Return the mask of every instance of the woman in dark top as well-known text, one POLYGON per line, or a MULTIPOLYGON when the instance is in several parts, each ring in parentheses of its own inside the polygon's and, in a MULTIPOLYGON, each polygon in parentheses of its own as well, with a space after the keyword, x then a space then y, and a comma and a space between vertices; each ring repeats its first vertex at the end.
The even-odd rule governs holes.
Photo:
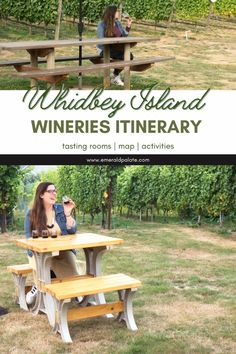
MULTIPOLYGON (((119 12, 116 5, 109 5, 104 12, 102 19, 99 23, 97 29, 97 38, 114 37, 127 37, 129 34, 131 28, 132 20, 129 16, 127 20, 126 28, 123 28, 122 23, 118 20, 119 16, 119 12)), ((113 59, 124 60, 124 47, 119 45, 111 45, 110 48, 110 57, 113 59)), ((115 69, 111 76, 111 83, 122 86, 124 86, 124 84, 120 77, 120 73, 123 69, 115 69)), ((103 56, 103 45, 98 45, 98 49, 100 50, 100 56, 103 56)), ((132 52, 130 58, 130 60, 134 59, 133 58, 132 52)))

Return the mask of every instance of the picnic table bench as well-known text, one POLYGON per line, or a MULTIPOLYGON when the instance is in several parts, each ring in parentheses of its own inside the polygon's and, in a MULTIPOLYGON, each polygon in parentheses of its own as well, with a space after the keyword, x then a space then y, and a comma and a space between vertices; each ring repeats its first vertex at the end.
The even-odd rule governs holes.
MULTIPOLYGON (((16 289, 16 303, 18 303, 22 309, 27 310, 25 311, 33 310, 27 305, 26 300, 26 294, 31 288, 32 284, 27 286, 26 285, 27 276, 33 272, 33 269, 29 263, 27 264, 12 265, 7 267, 7 271, 11 273, 12 273, 16 289)), ((60 283, 68 281, 70 281, 92 277, 92 275, 85 274, 85 275, 72 276, 64 278, 56 278, 52 279, 52 283, 60 283)), ((77 262, 80 263, 84 263, 82 262, 77 262)))
POLYGON ((16 302, 19 303, 20 307, 25 310, 28 310, 28 306, 26 303, 25 294, 28 289, 26 287, 26 280, 29 273, 30 275, 33 271, 32 267, 28 264, 23 264, 19 265, 15 265, 9 266, 7 268, 8 272, 11 272, 13 276, 16 288, 16 302))
POLYGON ((52 295, 55 303, 56 311, 56 318, 53 330, 60 333, 62 338, 63 342, 70 343, 72 342, 68 327, 68 321, 72 321, 87 318, 95 317, 113 313, 118 313, 117 320, 125 320, 128 329, 135 331, 137 328, 133 315, 132 300, 133 295, 137 288, 142 285, 140 281, 123 274, 114 274, 110 275, 102 276, 54 284, 45 285, 45 290, 52 295), (74 297, 92 295, 100 293, 112 292, 113 291, 117 291, 119 296, 119 301, 85 307, 81 307, 73 309, 69 309, 70 303, 74 297))
MULTIPOLYGON (((31 63, 30 59, 14 59, 12 60, 0 61, 0 67, 5 67, 14 66, 17 71, 21 71, 20 68, 25 65, 30 65, 31 63)), ((77 55, 73 55, 71 56, 61 56, 55 57, 55 63, 58 62, 78 61, 79 61, 79 56, 77 55)), ((91 62, 98 61, 100 57, 101 59, 100 55, 91 54, 87 54, 82 56, 82 61, 88 60, 93 61, 91 62)), ((47 62, 48 61, 44 58, 38 58, 38 64, 46 64, 47 62)))
MULTIPOLYGON (((85 39, 81 41, 77 40, 64 40, 32 41, 18 42, 0 43, 0 50, 26 50, 30 55, 30 67, 21 62, 11 64, 16 67, 18 71, 22 71, 16 76, 32 78, 31 85, 35 87, 37 79, 42 78, 52 84, 54 84, 66 78, 69 73, 82 73, 100 70, 104 70, 104 87, 109 87, 110 83, 110 68, 124 68, 124 79, 125 89, 130 89, 130 69, 132 68, 136 71, 142 71, 148 69, 153 63, 174 59, 174 57, 157 57, 136 59, 135 64, 130 59, 130 48, 141 42, 150 42, 157 41, 157 38, 149 37, 126 37, 120 37, 96 39, 85 39), (62 58, 55 59, 55 49, 60 47, 85 46, 97 45, 100 44, 104 46, 103 54, 104 58, 101 58, 97 55, 88 56, 88 59, 92 61, 95 66, 91 66, 82 70, 81 66, 78 72, 78 68, 72 67, 55 68, 55 61, 64 61, 62 58), (110 59, 110 46, 114 45, 118 45, 124 47, 124 61, 120 62, 120 66, 116 66, 117 62, 110 59), (34 72, 42 70, 38 68, 38 64, 42 61, 38 57, 47 57, 47 70, 43 69, 41 74, 36 76, 34 72), (63 71, 63 73, 59 74, 59 70, 63 71), (104 65, 99 67, 98 65, 104 65)), ((65 61, 77 60, 78 56, 75 56, 76 59, 71 59, 74 57, 66 57, 65 61)))
POLYGON ((131 71, 143 71, 151 67, 155 63, 175 59, 172 57, 151 57, 147 58, 122 61, 114 61, 110 63, 102 63, 94 65, 80 66, 64 67, 52 69, 44 69, 26 68, 23 65, 20 73, 15 74, 15 76, 26 78, 32 78, 37 80, 41 80, 54 84, 59 82, 63 80, 70 74, 78 74, 82 73, 95 72, 106 69, 131 67, 130 68, 131 71))

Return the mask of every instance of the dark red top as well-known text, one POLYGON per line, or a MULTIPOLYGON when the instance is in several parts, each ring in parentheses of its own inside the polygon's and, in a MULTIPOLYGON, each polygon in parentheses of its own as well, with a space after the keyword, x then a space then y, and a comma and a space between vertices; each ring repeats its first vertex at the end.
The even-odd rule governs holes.
MULTIPOLYGON (((114 36, 117 37, 122 37, 122 34, 119 28, 117 27, 119 26, 115 26, 114 29, 114 36)), ((129 32, 130 31, 130 27, 127 27, 126 25, 126 31, 129 32)))

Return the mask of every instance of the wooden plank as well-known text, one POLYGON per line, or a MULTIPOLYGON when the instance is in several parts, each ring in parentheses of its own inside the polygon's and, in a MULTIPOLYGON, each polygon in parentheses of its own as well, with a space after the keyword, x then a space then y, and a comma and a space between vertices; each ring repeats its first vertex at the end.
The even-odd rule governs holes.
POLYGON ((134 288, 141 286, 141 282, 139 280, 135 279, 123 274, 111 274, 113 275, 101 276, 88 279, 84 279, 71 282, 60 283, 56 284, 49 284, 45 286, 45 290, 53 296, 59 300, 73 298, 73 297, 109 292, 119 290, 134 288))
MULTIPOLYGON (((45 81, 53 85, 54 84, 66 79, 69 76, 64 74, 62 75, 49 76, 43 75, 45 76, 40 77, 40 80, 45 81)), ((36 70, 39 74, 42 70, 40 68, 30 67, 32 66, 20 65, 14 65, 14 66, 18 73, 19 72, 26 72, 28 73, 33 71, 35 72, 36 70)))
MULTIPOLYGON (((4 61, 0 61, 0 67, 11 66, 24 65, 28 65, 31 63, 29 59, 16 59, 14 60, 4 61)), ((75 61, 79 60, 79 56, 77 55, 75 56, 61 56, 55 57, 55 62, 60 62, 75 61)), ((97 60, 99 59, 103 59, 99 56, 101 55, 91 54, 86 54, 88 55, 83 55, 82 60, 91 60, 92 62, 97 60)), ((46 62, 48 61, 44 58, 38 58, 38 64, 48 63, 46 62)))
MULTIPOLYGON (((52 47, 47 55, 47 68, 48 70, 56 68, 55 67, 55 49, 53 48, 52 47)), ((67 77, 60 76, 59 79, 58 77, 59 81, 59 82, 65 79, 67 77)), ((56 79, 54 83, 53 84, 53 85, 57 83, 58 82, 56 79)), ((46 79, 45 81, 47 81, 46 79)))
MULTIPOLYGON (((32 68, 37 68, 38 66, 38 57, 36 53, 34 52, 36 51, 30 51, 30 55, 31 65, 32 68)), ((36 87, 37 85, 37 80, 33 78, 31 80, 31 85, 29 86, 33 87, 36 87)))
POLYGON ((27 274, 32 272, 32 267, 28 264, 22 264, 20 265, 12 265, 7 267, 7 269, 8 271, 19 275, 21 274, 24 275, 22 274, 27 274))
POLYGON ((28 238, 30 239, 17 239, 14 241, 16 245, 26 249, 30 249, 34 251, 42 253, 49 252, 76 249, 90 248, 104 246, 106 246, 124 243, 123 239, 115 238, 96 234, 88 233, 81 233, 81 234, 61 236, 54 239, 51 238, 45 239, 40 238, 36 239, 28 238))
MULTIPOLYGON (((141 72, 146 70, 150 68, 155 63, 144 63, 146 64, 141 64, 133 66, 130 67, 130 71, 141 72)), ((104 61, 102 57, 98 56, 96 57, 91 57, 89 60, 94 64, 99 64, 104 63, 104 61)), ((110 58, 110 62, 112 62, 119 61, 111 58, 110 58)), ((163 61, 165 61, 164 59, 163 61)))
POLYGON ((55 53, 54 48, 52 48, 47 55, 47 67, 50 71, 50 69, 54 69, 55 65, 55 53))
MULTIPOLYGON (((108 68, 104 70, 104 77, 103 82, 104 88, 108 88, 110 85, 110 68, 108 68)), ((104 46, 104 62, 105 64, 109 64, 110 62, 110 49, 109 45, 105 45, 107 46, 104 46)))
MULTIPOLYGON (((36 69, 29 66, 30 62, 30 60, 24 59, 26 60, 21 60, 17 59, 15 60, 0 62, 0 67, 14 66, 17 71, 20 72, 25 71, 34 70, 36 69)), ((104 62, 103 58, 98 55, 85 55, 87 56, 83 56, 82 60, 89 60, 94 64, 99 64, 104 63, 104 62)), ((146 64, 141 64, 134 66, 133 66, 129 69, 132 71, 141 72, 146 70, 150 68, 153 64, 154 63, 148 63, 146 64)), ((57 57, 55 58, 55 62, 61 62, 76 61, 79 59, 78 56, 68 56, 64 57, 57 57)), ((47 59, 38 58, 38 64, 42 64, 47 63, 47 59)), ((111 62, 118 61, 111 58, 110 57, 110 62, 111 62)))
POLYGON ((76 275, 68 277, 62 278, 53 278, 52 280, 52 284, 58 283, 62 283, 68 281, 78 280, 92 278, 95 276, 88 274, 85 275, 76 275))
POLYGON ((84 39, 81 42, 77 39, 73 40, 69 39, 70 40, 56 40, 34 41, 28 41, 6 42, 0 42, 0 50, 23 50, 23 49, 27 50, 36 49, 53 48, 77 46, 94 45, 103 44, 101 45, 108 44, 130 43, 151 42, 161 40, 156 37, 133 37, 129 36, 127 37, 118 37, 106 38, 84 39))
POLYGON ((81 319, 95 317, 104 315, 110 313, 114 313, 123 312, 124 310, 124 303, 121 301, 116 301, 118 302, 113 302, 105 304, 100 305, 90 306, 82 308, 70 309, 68 311, 67 320, 70 321, 79 320, 81 319))
MULTIPOLYGON (((130 69, 131 71, 140 72, 144 71, 150 68, 155 64, 153 63, 146 63, 148 64, 144 63, 146 64, 141 64, 134 66, 133 65, 130 69)), ((163 61, 165 61, 164 59, 163 61)))
POLYGON ((73 67, 67 66, 69 67, 56 68, 52 70, 41 70, 39 73, 38 71, 27 73, 28 72, 14 74, 17 76, 22 77, 32 77, 39 78, 45 76, 51 76, 72 74, 77 74, 80 72, 92 72, 109 68, 121 68, 127 66, 131 66, 129 67, 135 66, 154 63, 171 60, 175 59, 175 57, 148 57, 150 58, 137 59, 125 61, 118 61, 110 63, 105 63, 101 64, 91 65, 81 67, 75 66, 77 67, 73 67))
MULTIPOLYGON (((55 278, 51 279, 51 283, 49 284, 56 284, 68 282, 72 282, 76 280, 78 280, 92 278, 95 276, 88 274, 86 275, 78 275, 62 278, 55 278)), ((41 285, 41 290, 42 292, 46 292, 46 285, 44 284, 41 285)))
POLYGON ((33 67, 26 65, 21 65, 17 64, 19 65, 14 65, 15 69, 19 72, 24 72, 37 71, 35 70, 40 71, 40 69, 35 67, 33 67))
MULTIPOLYGON (((130 90, 130 66, 125 66, 124 69, 124 87, 126 90, 130 90)), ((125 62, 130 61, 130 43, 126 43, 128 44, 125 44, 124 53, 124 60, 125 62)))

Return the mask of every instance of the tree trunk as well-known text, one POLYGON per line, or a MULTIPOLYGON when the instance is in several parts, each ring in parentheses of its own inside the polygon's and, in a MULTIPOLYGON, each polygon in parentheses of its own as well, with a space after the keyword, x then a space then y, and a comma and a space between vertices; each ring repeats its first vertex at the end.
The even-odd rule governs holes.
POLYGON ((102 227, 104 230, 106 226, 105 219, 105 205, 106 204, 102 203, 102 227))
POLYGON ((224 221, 224 214, 221 212, 220 211, 219 220, 220 225, 221 227, 224 221))
POLYGON ((44 34, 47 39, 48 32, 47 34, 47 25, 45 22, 44 27, 44 34))
POLYGON ((149 217, 148 213, 148 210, 150 209, 146 208, 146 221, 148 221, 148 215, 149 217))
POLYGON ((199 213, 197 223, 200 227, 201 223, 201 215, 199 213))
POLYGON ((1 216, 1 232, 3 233, 7 232, 7 228, 6 215, 6 210, 3 209, 0 214, 1 216))
POLYGON ((112 178, 110 178, 110 181, 108 189, 108 230, 112 229, 111 228, 111 217, 112 201, 112 178))
POLYGON ((170 24, 172 21, 175 13, 176 7, 176 0, 173 0, 173 4, 170 16, 169 15, 168 23, 170 24))
POLYGON ((142 210, 140 208, 139 219, 140 223, 142 220, 142 210))
POLYGON ((119 10, 120 14, 119 15, 119 21, 123 20, 122 19, 123 7, 123 1, 120 2, 119 10))
POLYGON ((210 3, 209 11, 208 15, 207 24, 209 25, 210 20, 211 16, 214 12, 214 4, 212 3, 210 3))
POLYGON ((83 213, 83 215, 82 222, 85 223, 85 213, 83 213))
POLYGON ((57 20, 55 28, 55 40, 59 40, 60 32, 61 19, 62 13, 62 0, 58 0, 58 5, 57 16, 57 20))
POLYGON ((151 220, 153 223, 154 219, 154 215, 153 208, 151 208, 151 220))

